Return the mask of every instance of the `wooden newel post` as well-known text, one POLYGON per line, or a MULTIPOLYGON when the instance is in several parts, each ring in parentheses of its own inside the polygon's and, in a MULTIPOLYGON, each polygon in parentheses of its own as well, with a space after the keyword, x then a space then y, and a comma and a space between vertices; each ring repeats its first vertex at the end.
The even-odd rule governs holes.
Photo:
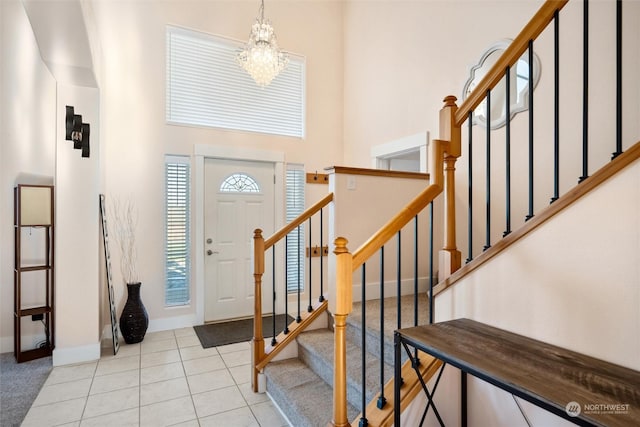
POLYGON ((456 239, 455 206, 455 163, 457 158, 461 156, 461 127, 455 124, 455 114, 458 108, 455 102, 456 96, 447 96, 444 100, 445 105, 440 111, 440 138, 449 142, 444 159, 445 166, 444 171, 445 176, 444 199, 445 203, 444 222, 444 248, 440 251, 439 262, 439 281, 447 278, 461 266, 461 252, 457 250, 456 239))
POLYGON ((261 229, 255 229, 253 238, 254 248, 254 332, 252 342, 252 387, 254 392, 258 392, 258 376, 259 372, 255 367, 264 357, 265 352, 264 337, 263 338, 261 303, 262 299, 261 294, 262 276, 264 272, 264 240, 261 229))
POLYGON ((346 365, 346 323, 347 317, 352 310, 352 278, 353 270, 352 265, 353 259, 346 246, 348 242, 345 238, 340 237, 335 240, 336 270, 336 306, 334 315, 334 344, 333 419, 330 426, 341 427, 350 426, 347 416, 347 396, 346 365))

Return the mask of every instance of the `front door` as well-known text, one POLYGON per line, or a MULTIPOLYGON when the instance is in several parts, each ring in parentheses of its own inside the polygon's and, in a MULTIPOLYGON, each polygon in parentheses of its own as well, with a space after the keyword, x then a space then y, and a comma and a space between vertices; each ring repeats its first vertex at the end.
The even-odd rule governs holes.
MULTIPOLYGON (((205 159, 205 244, 205 322, 253 316, 254 309, 254 291, 252 243, 255 228, 261 228, 266 239, 274 232, 274 163, 217 159, 205 159)), ((271 289, 271 268, 263 276, 263 289, 271 289)), ((263 298, 263 313, 268 306, 263 298)), ((263 297, 271 293, 263 291, 263 297)))

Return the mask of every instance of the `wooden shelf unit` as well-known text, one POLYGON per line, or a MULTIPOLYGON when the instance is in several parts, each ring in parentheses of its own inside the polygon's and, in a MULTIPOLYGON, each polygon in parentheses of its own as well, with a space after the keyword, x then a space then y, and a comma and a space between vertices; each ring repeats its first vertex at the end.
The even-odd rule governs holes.
POLYGON ((17 185, 14 189, 14 336, 14 355, 18 363, 24 362, 51 355, 55 345, 54 296, 54 245, 55 241, 54 222, 54 186, 38 185, 17 185), (23 265, 22 254, 23 247, 22 238, 22 229, 30 227, 44 229, 44 263, 36 265, 23 265), (43 282, 44 304, 39 306, 23 307, 23 274, 30 272, 44 272, 43 282), (34 349, 22 350, 22 327, 21 322, 23 318, 41 315, 44 326, 45 340, 34 349))

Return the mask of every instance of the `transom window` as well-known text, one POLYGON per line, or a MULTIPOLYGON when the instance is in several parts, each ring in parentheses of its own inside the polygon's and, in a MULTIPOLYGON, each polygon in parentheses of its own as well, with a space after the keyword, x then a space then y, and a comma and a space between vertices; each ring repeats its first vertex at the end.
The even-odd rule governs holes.
POLYGON ((260 189, 259 185, 254 178, 244 173, 235 173, 225 178, 220 187, 220 192, 235 193, 260 193, 260 189))
POLYGON ((305 59, 288 51, 290 60, 287 68, 266 87, 261 87, 236 63, 235 56, 245 46, 242 42, 182 28, 166 26, 166 121, 171 124, 213 127, 302 138, 305 136, 305 59))

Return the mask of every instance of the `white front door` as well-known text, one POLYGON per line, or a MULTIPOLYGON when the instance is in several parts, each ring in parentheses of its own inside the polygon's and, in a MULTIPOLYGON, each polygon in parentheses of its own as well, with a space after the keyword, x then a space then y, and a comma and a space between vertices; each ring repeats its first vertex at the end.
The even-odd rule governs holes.
MULTIPOLYGON (((205 204, 204 208, 205 224, 204 230, 205 270, 205 322, 253 316, 254 309, 254 285, 252 255, 252 239, 256 228, 262 229, 265 239, 274 232, 274 163, 216 159, 205 159, 205 204)), ((268 268, 263 277, 263 289, 271 289, 271 265, 267 262, 268 268)), ((269 306, 265 301, 270 292, 263 292, 263 313, 269 306)))

